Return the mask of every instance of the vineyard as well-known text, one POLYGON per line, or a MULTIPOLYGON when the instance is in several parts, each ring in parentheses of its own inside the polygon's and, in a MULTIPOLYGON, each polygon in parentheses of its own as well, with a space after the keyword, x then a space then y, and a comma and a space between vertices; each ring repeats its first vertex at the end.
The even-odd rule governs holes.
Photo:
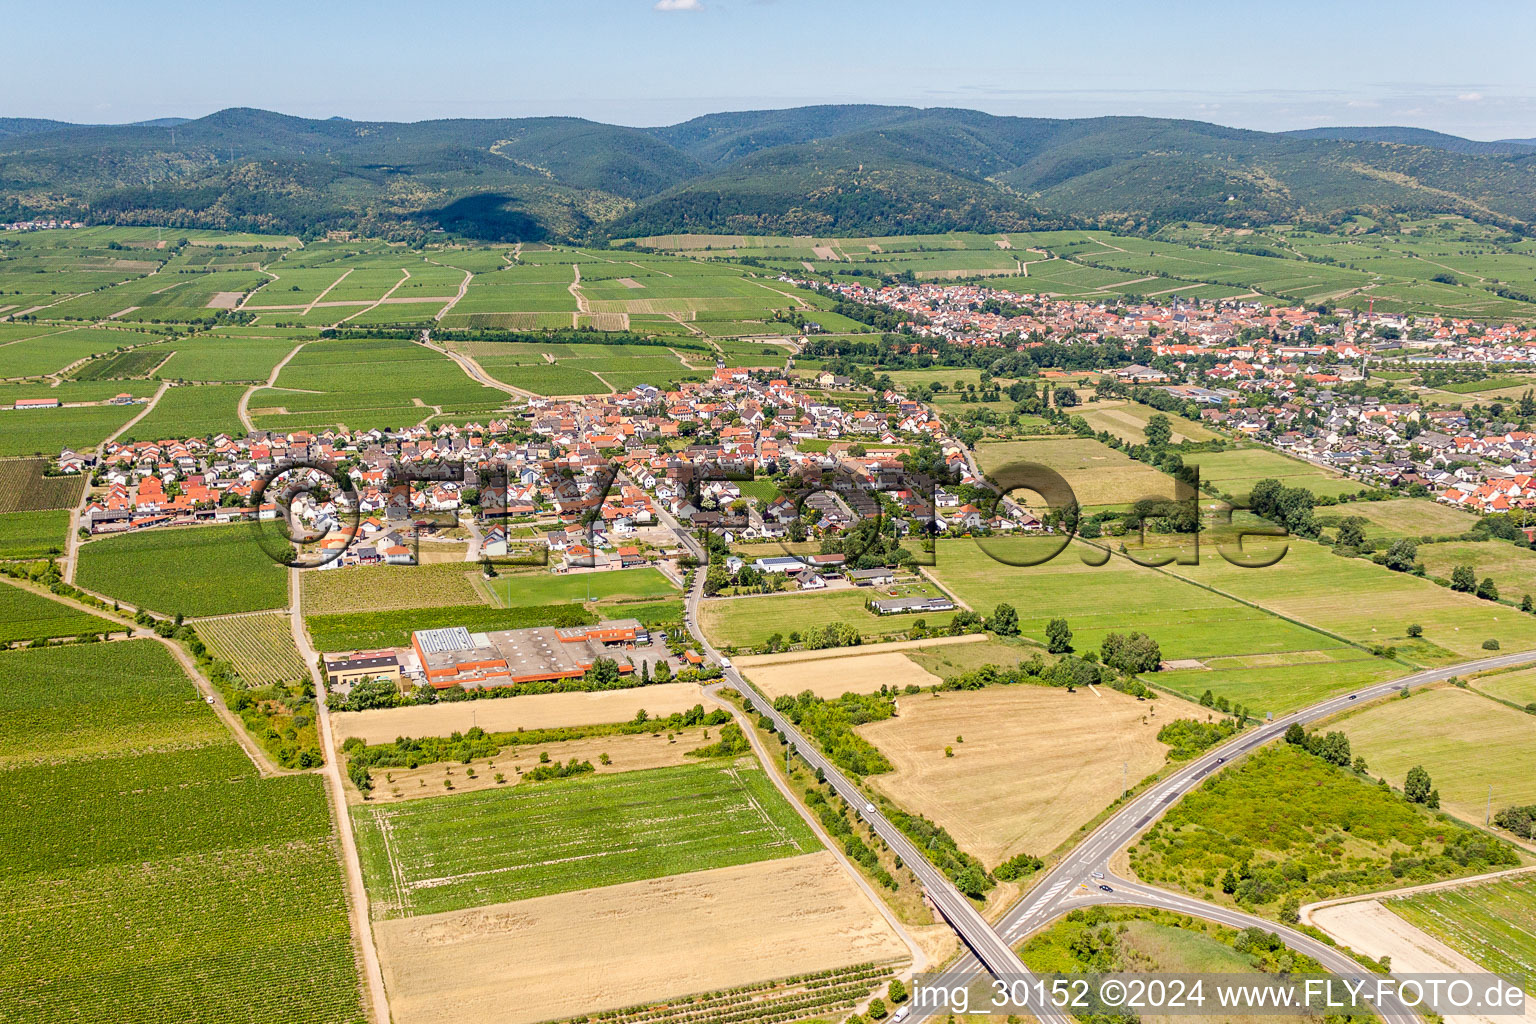
POLYGON ((0 582, 0 646, 16 642, 44 638, 71 637, 86 633, 100 633, 113 629, 124 629, 121 625, 9 584, 0 582))
POLYGON ((23 559, 42 558, 61 553, 66 549, 72 512, 65 510, 43 510, 0 514, 0 559, 23 559))
POLYGON ((48 477, 43 474, 48 462, 44 459, 0 459, 0 514, 25 511, 73 508, 79 501, 85 479, 80 475, 48 477))
POLYGON ((75 380, 98 380, 142 378, 167 358, 172 353, 164 347, 155 346, 130 350, 93 359, 80 366, 72 375, 75 380))
POLYGON ((375 913, 384 918, 413 916, 801 854, 819 847, 812 833, 784 801, 757 762, 711 763, 593 776, 352 809, 365 877, 375 913))
POLYGON ((595 623, 596 617, 579 605, 568 604, 504 609, 486 605, 468 605, 305 616, 305 622, 315 650, 330 652, 409 646, 413 630, 461 626, 473 631, 514 629, 537 626, 563 627, 595 623))
POLYGON ((306 614, 320 615, 368 611, 384 611, 408 608, 471 605, 484 602, 469 578, 478 573, 478 566, 459 562, 416 566, 360 566, 304 573, 302 579, 302 602, 306 614))
POLYGON ((321 779, 312 775, 262 779, 187 682, 162 646, 150 640, 0 653, 0 671, 8 680, 0 722, 10 763, 0 769, 0 927, 6 936, 6 955, 0 959, 0 1021, 156 1024, 171 1020, 260 1024, 360 1024, 364 1019, 347 921, 345 896, 321 779), (73 760, 58 761, 66 743, 73 760))
POLYGON ((294 644, 288 616, 278 613, 249 615, 200 621, 195 624, 195 630, 215 657, 230 663, 242 681, 252 687, 302 680, 309 673, 294 644))
POLYGON ((110 644, 110 658, 102 645, 79 645, 0 652, 0 678, 28 680, 32 685, 0 687, 0 766, 101 757, 131 751, 141 753, 202 745, 225 734, 216 718, 207 713, 193 684, 164 646, 152 640, 132 640, 110 644), (103 661, 111 665, 114 671, 102 671, 103 661))
POLYGON ((865 963, 720 991, 677 998, 661 1004, 642 1005, 573 1018, 561 1024, 783 1024, 815 1017, 839 1016, 868 997, 873 990, 885 988, 892 975, 893 964, 865 963))
POLYGON ((91 541, 80 547, 77 581, 81 587, 160 613, 205 616, 285 607, 288 599, 287 569, 270 557, 249 525, 178 528, 162 528, 91 541))

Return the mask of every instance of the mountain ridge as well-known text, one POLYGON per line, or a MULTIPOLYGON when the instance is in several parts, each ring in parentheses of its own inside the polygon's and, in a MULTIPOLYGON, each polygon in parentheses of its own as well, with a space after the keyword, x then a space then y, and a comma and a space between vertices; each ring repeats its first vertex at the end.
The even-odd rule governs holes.
POLYGON ((1234 225, 1334 220, 1358 211, 1392 216, 1453 211, 1523 233, 1536 223, 1536 146, 1513 140, 1485 143, 1410 127, 1333 127, 1274 134, 1189 120, 1122 116, 1064 119, 999 116, 973 110, 861 104, 721 112, 662 127, 633 128, 573 117, 446 119, 406 122, 311 119, 253 108, 228 108, 200 118, 105 126, 20 118, 0 118, 0 219, 57 214, 103 223, 157 223, 313 234, 339 228, 412 239, 438 229, 488 239, 601 238, 690 231, 738 233, 862 234, 1092 225, 1135 230, 1181 219, 1234 225))

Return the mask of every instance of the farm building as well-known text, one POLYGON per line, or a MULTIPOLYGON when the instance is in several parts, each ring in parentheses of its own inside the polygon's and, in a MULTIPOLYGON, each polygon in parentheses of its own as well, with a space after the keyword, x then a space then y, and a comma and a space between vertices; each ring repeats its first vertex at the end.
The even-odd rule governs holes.
POLYGON ((946 597, 902 597, 872 601, 871 606, 873 610, 882 615, 922 612, 938 612, 954 610, 955 604, 946 597))
POLYGON ((474 633, 459 627, 415 631, 412 646, 426 681, 434 688, 496 686, 574 678, 584 675, 601 656, 616 660, 621 675, 637 671, 643 663, 660 659, 639 657, 634 652, 636 645, 650 645, 649 632, 634 618, 566 628, 541 627, 474 633))

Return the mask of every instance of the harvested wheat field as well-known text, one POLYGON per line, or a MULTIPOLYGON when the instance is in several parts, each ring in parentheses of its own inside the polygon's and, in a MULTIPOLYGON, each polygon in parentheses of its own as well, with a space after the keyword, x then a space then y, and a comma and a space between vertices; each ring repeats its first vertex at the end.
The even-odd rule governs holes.
POLYGON ((1114 690, 1078 691, 1032 686, 1001 686, 981 690, 900 697, 896 718, 859 727, 858 732, 877 746, 897 768, 894 773, 870 776, 868 782, 906 809, 923 814, 949 830, 962 848, 992 866, 1021 851, 1043 857, 1120 795, 1123 764, 1131 785, 1164 764, 1167 747, 1155 739, 1159 726, 1147 705, 1114 690))
POLYGON ((526 1024, 858 963, 907 959, 908 951, 868 899, 826 851, 803 856, 685 874, 420 917, 376 922, 374 927, 394 1024, 526 1024))
POLYGON ((807 689, 824 698, 835 698, 847 692, 868 693, 878 691, 882 685, 905 686, 911 684, 927 687, 942 681, 913 662, 902 652, 884 652, 851 657, 791 661, 783 663, 750 667, 746 677, 768 697, 799 693, 807 689))
MULTIPOLYGON (((522 744, 503 748, 499 754, 467 762, 435 763, 413 768, 376 768, 369 803, 378 804, 445 795, 444 780, 450 780, 456 793, 517 786, 523 774, 541 763, 541 755, 547 754, 551 762, 589 761, 598 775, 673 766, 693 762, 686 754, 719 738, 718 729, 698 727, 668 732, 602 736, 538 744, 522 744), (608 763, 602 763, 603 754, 608 756, 608 763)), ((361 802, 361 795, 349 779, 344 783, 349 803, 361 802)))
MULTIPOLYGON (((1392 912, 1376 899, 1320 908, 1310 914, 1309 921, 1341 943, 1374 958, 1389 956, 1393 971, 1400 974, 1485 974, 1486 969, 1392 912)), ((1536 1014, 1527 1000, 1527 1011, 1521 1015, 1486 1016, 1473 1014, 1447 1015, 1444 1019, 1449 1024, 1536 1024, 1536 1014)))
POLYGON ((939 637, 916 640, 895 641, 873 644, 865 644, 858 647, 793 651, 760 655, 744 655, 733 660, 733 664, 739 668, 778 665, 810 661, 824 661, 840 658, 856 658, 885 652, 924 649, 931 647, 984 642, 988 640, 988 636, 982 633, 950 637, 939 637))
POLYGON ((696 683, 668 683, 610 691, 543 694, 332 714, 332 721, 337 745, 356 735, 369 744, 391 742, 398 737, 445 736, 477 726, 491 732, 621 722, 633 719, 642 708, 653 718, 685 710, 703 702, 702 690, 696 683))

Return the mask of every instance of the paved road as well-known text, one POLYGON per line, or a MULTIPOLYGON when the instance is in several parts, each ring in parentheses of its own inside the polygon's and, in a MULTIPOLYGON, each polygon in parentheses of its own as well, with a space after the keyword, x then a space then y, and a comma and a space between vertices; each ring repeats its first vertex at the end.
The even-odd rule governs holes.
MULTIPOLYGON (((765 715, 812 768, 819 768, 836 793, 846 800, 917 876, 930 900, 959 935, 978 962, 994 975, 1030 977, 1030 973, 1000 934, 990 926, 969 901, 892 822, 879 812, 844 774, 799 733, 793 724, 773 708, 771 702, 732 668, 724 668, 724 681, 751 699, 753 710, 765 715)), ((685 623, 690 633, 712 660, 721 661, 722 657, 705 638, 698 624, 698 609, 702 596, 703 572, 698 572, 686 601, 685 623)), ((658 514, 701 563, 705 561, 702 546, 667 513, 658 508, 658 514)), ((1052 1007, 1042 1007, 1035 1012, 1042 1024, 1066 1024, 1067 1018, 1052 1007)))
MULTIPOLYGON (((1402 690, 1486 670, 1536 662, 1536 651, 1525 651, 1426 670, 1343 694, 1248 730, 1175 771, 1112 816, 1040 880, 994 926, 985 921, 947 879, 882 814, 865 811, 864 816, 922 880, 929 895, 971 951, 948 971, 1028 974, 1011 947, 1072 909, 1094 902, 1156 906, 1240 927, 1255 925, 1279 932, 1292 947, 1313 957, 1332 971, 1354 971, 1359 965, 1322 942, 1269 921, 1189 897, 1118 878, 1109 870, 1109 861, 1204 779, 1236 758, 1281 738, 1290 724, 1308 724, 1358 704, 1402 690), (1109 885, 1113 893, 1104 892, 1099 885, 1109 885)), ((732 669, 725 669, 726 678, 744 694, 754 695, 754 707, 766 714, 812 766, 822 768, 835 790, 857 808, 864 804, 857 789, 784 719, 761 694, 732 669)), ((703 594, 701 572, 688 596, 686 626, 710 656, 720 659, 698 627, 698 606, 703 594)), ((660 517, 702 562, 703 549, 666 511, 658 510, 660 517)), ((1400 1006, 1382 1006, 1383 1017, 1398 1024, 1410 1024, 1419 1018, 1400 1006)), ((1049 1009, 1042 1011, 1042 1020, 1058 1020, 1049 1009)), ((913 1022, 925 1015, 915 1010, 913 1022)))
MULTIPOLYGON (((1133 884, 1110 877, 1100 880, 1095 874, 1111 875, 1108 862, 1181 798, 1230 761, 1280 737, 1292 723, 1307 724, 1363 702, 1399 691, 1405 686, 1414 687, 1484 670, 1536 662, 1536 650, 1502 655, 1413 674, 1335 697, 1246 731, 1177 770, 1131 802, 1105 822, 1045 876, 998 921, 997 928, 1010 942, 1018 942, 1083 902, 1075 896, 1083 885, 1098 893, 1098 884, 1109 884, 1119 892, 1130 889, 1133 884)), ((1137 884, 1134 889, 1148 899, 1161 899, 1159 905, 1215 920, 1236 913, 1211 904, 1137 884)), ((1332 948, 1296 932, 1300 940, 1296 948, 1326 963, 1325 955, 1332 948)), ((976 961, 966 960, 953 969, 978 969, 976 961)), ((1240 927, 1261 922, 1250 916, 1240 927)), ((1266 928, 1274 929, 1273 923, 1262 922, 1266 928)))

